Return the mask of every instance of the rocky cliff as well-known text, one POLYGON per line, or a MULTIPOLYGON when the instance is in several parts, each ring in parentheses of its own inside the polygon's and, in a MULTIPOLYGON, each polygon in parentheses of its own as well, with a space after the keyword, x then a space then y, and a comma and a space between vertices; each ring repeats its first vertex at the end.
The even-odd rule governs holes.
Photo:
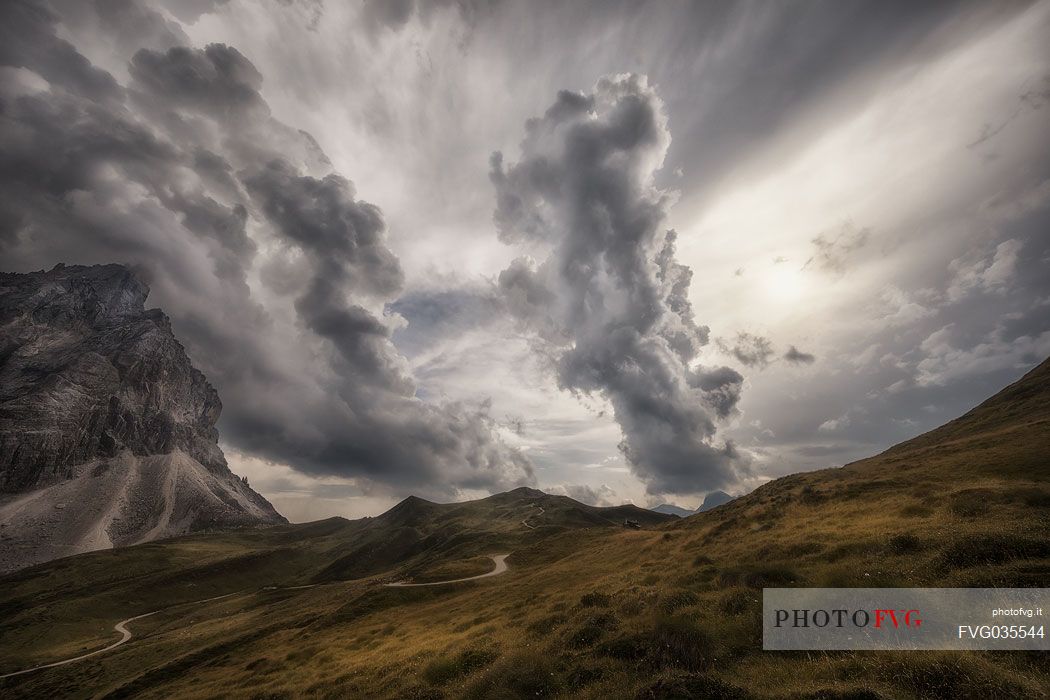
POLYGON ((131 270, 119 265, 57 267, 49 271, 25 274, 0 273, 0 571, 80 551, 149 540, 205 528, 285 521, 272 506, 231 472, 217 443, 216 423, 222 407, 215 390, 189 360, 162 311, 144 309, 149 289, 131 270))

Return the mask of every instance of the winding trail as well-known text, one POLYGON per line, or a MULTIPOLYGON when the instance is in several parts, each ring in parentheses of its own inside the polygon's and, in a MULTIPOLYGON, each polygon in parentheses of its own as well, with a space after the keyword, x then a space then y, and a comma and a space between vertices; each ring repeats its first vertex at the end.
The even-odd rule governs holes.
MULTIPOLYGON (((121 635, 121 639, 105 647, 81 655, 34 667, 0 675, 0 679, 4 679, 69 664, 108 652, 127 643, 133 636, 132 631, 126 626, 130 623, 165 611, 172 608, 188 605, 198 605, 246 593, 248 591, 239 591, 205 599, 175 604, 167 607, 130 617, 117 623, 113 629, 121 635)), ((479 575, 451 580, 423 583, 396 582, 383 585, 390 587, 410 587, 443 585, 480 579, 500 575, 508 570, 506 559, 510 554, 489 555, 495 565, 491 571, 479 575)), ((265 588, 261 591, 284 590, 296 590, 312 588, 319 584, 309 584, 282 588, 265 588)))
MULTIPOLYGON (((528 522, 528 519, 534 516, 530 515, 521 521, 523 525, 531 529, 536 529, 536 527, 528 522)), ((541 515, 546 511, 540 506, 536 506, 539 508, 539 512, 534 515, 541 515)), ((535 505, 534 503, 529 505, 535 505)))
POLYGON ((489 572, 474 576, 450 580, 424 583, 414 583, 398 582, 383 584, 388 587, 411 587, 443 585, 474 580, 495 576, 503 573, 508 570, 508 566, 505 561, 509 554, 502 554, 498 555, 489 555, 489 558, 493 560, 495 567, 489 572))
POLYGON ((184 605, 192 605, 205 603, 237 595, 239 592, 232 593, 201 600, 181 603, 131 617, 117 623, 113 629, 122 635, 121 639, 103 648, 74 657, 22 670, 0 675, 0 679, 17 676, 49 668, 56 667, 72 663, 107 652, 124 644, 132 638, 132 633, 127 627, 128 623, 160 613, 167 609, 184 605))

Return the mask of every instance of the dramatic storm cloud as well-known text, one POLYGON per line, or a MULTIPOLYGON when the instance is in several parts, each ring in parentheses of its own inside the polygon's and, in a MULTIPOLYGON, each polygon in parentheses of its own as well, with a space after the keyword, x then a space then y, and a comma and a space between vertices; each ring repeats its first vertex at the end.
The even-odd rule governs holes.
MULTIPOLYGON (((3 76, 3 185, 6 195, 0 204, 0 235, 5 259, 25 270, 58 262, 125 262, 137 266, 155 290, 151 299, 172 315, 176 332, 224 398, 223 438, 234 448, 262 458, 290 464, 303 473, 354 479, 359 492, 411 489, 451 498, 462 489, 487 490, 534 482, 530 461, 499 438, 485 405, 420 401, 404 360, 392 344, 387 321, 374 310, 397 295, 404 281, 401 266, 385 242, 385 224, 379 208, 356 199, 352 183, 334 171, 312 137, 274 119, 260 91, 264 77, 244 55, 227 45, 136 49, 128 65, 129 81, 123 86, 56 35, 57 18, 41 4, 19 2, 6 6, 3 64, 11 68, 3 76), (251 288, 257 265, 261 284, 251 288)), ((122 19, 135 25, 167 26, 159 15, 143 9, 139 15, 122 19)), ((98 21, 107 23, 109 5, 100 3, 98 21)), ((171 43, 175 33, 155 32, 162 44, 171 43)))
POLYGON ((715 442, 716 421, 733 413, 743 377, 732 369, 694 367, 700 347, 708 342, 708 327, 696 325, 688 295, 692 272, 675 260, 675 233, 663 227, 672 194, 654 186, 654 173, 661 167, 670 139, 662 103, 643 76, 620 75, 601 79, 591 94, 562 91, 543 117, 528 121, 519 161, 508 167, 499 152, 494 155, 491 177, 497 191, 496 222, 501 240, 533 251, 542 258, 520 257, 499 275, 499 285, 513 314, 555 349, 558 385, 573 392, 598 393, 610 401, 625 438, 620 446, 638 476, 653 494, 710 490, 735 482, 740 463, 731 443, 715 442))
POLYGON ((451 500, 526 483, 596 502, 697 502, 712 488, 740 494, 778 475, 859 459, 957 417, 1050 354, 1050 147, 1045 124, 1050 94, 1050 2, 699 1, 414 0, 341 3, 307 0, 11 0, 0 5, 0 253, 4 270, 27 271, 65 263, 131 263, 151 285, 150 303, 165 309, 193 361, 218 388, 225 407, 218 429, 230 463, 293 520, 376 513, 409 493, 451 500))

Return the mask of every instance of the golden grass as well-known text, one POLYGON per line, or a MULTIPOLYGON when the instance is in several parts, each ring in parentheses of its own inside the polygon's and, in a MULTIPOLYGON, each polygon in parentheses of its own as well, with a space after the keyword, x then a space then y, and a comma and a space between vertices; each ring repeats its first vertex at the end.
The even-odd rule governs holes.
POLYGON ((761 587, 772 586, 1045 586, 1050 576, 1048 453, 1050 430, 1045 399, 1017 425, 1016 414, 1000 403, 962 423, 851 466, 782 478, 711 512, 643 530, 558 525, 556 507, 538 531, 519 526, 534 506, 511 499, 456 513, 457 527, 469 523, 473 538, 376 575, 299 590, 258 590, 269 583, 300 584, 358 545, 356 525, 333 522, 191 538, 74 558, 6 579, 0 595, 1 671, 61 657, 112 638, 112 622, 168 601, 185 601, 240 589, 247 593, 200 607, 182 606, 132 625, 137 639, 108 655, 0 683, 3 697, 286 698, 488 698, 521 697, 644 698, 670 697, 867 698, 1046 697, 1050 676, 1044 654, 1020 652, 763 652, 761 648, 761 587), (475 575, 492 567, 481 554, 513 550, 508 574, 445 587, 384 588, 381 581, 411 575, 430 580, 475 575))

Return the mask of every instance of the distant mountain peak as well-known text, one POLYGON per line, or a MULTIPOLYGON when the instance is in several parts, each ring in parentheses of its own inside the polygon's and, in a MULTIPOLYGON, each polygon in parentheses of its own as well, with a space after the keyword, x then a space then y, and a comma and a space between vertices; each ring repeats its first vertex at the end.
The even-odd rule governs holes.
POLYGON ((391 510, 400 508, 401 509, 407 509, 422 506, 436 505, 436 503, 412 494, 406 497, 396 504, 391 510))
POLYGON ((720 490, 716 490, 708 493, 705 497, 703 502, 698 508, 696 512, 705 512, 719 506, 734 500, 734 497, 725 492, 720 490))
POLYGON ((658 513, 673 515, 680 517, 687 517, 695 513, 693 511, 676 505, 664 503, 650 509, 651 510, 658 513))
POLYGON ((534 488, 523 486, 504 492, 508 495, 511 495, 534 498, 547 496, 550 495, 541 490, 534 488))

